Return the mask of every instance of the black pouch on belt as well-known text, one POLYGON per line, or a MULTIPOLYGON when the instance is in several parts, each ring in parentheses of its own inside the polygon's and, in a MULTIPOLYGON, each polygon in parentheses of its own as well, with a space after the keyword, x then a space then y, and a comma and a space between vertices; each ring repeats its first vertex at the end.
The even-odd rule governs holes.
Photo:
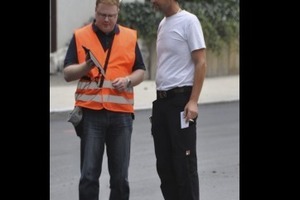
POLYGON ((67 121, 72 123, 75 129, 77 136, 79 137, 81 136, 83 132, 83 128, 82 117, 83 116, 82 109, 81 107, 75 106, 74 108, 69 114, 67 121))

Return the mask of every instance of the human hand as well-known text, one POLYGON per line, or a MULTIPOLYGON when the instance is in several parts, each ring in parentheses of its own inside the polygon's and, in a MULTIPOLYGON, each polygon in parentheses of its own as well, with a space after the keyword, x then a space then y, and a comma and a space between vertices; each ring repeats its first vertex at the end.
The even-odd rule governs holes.
POLYGON ((184 109, 184 116, 187 122, 189 121, 193 122, 195 118, 196 119, 198 116, 198 108, 197 103, 196 103, 189 101, 186 105, 184 109))
POLYGON ((112 86, 119 91, 123 91, 126 90, 126 89, 128 85, 128 78, 126 77, 119 77, 118 79, 117 77, 114 81, 113 79, 112 86))
POLYGON ((93 59, 87 59, 86 61, 86 65, 90 68, 94 67, 95 65, 93 61, 91 60, 93 59))
POLYGON ((89 68, 92 68, 94 65, 95 67, 95 65, 90 56, 90 52, 89 54, 90 50, 89 49, 83 46, 82 46, 85 52, 86 56, 85 58, 86 64, 89 68))

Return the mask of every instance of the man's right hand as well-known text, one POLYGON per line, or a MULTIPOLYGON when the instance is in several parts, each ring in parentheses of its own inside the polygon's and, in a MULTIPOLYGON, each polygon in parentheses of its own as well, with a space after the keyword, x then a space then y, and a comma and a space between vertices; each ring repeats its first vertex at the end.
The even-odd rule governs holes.
POLYGON ((85 58, 86 64, 89 68, 93 68, 91 67, 95 66, 94 62, 92 61, 90 55, 89 51, 91 51, 89 49, 83 46, 82 46, 85 52, 86 56, 85 58))
POLYGON ((87 59, 86 57, 86 65, 90 68, 94 67, 95 65, 93 61, 89 58, 87 59))

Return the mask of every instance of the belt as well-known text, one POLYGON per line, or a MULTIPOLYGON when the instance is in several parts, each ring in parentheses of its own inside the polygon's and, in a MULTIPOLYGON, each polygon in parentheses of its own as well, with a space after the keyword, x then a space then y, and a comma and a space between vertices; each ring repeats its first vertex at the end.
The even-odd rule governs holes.
POLYGON ((164 99, 173 97, 177 95, 178 94, 185 94, 183 93, 189 94, 192 90, 192 86, 184 86, 182 87, 178 87, 165 91, 159 91, 159 90, 155 93, 157 93, 157 99, 164 99))

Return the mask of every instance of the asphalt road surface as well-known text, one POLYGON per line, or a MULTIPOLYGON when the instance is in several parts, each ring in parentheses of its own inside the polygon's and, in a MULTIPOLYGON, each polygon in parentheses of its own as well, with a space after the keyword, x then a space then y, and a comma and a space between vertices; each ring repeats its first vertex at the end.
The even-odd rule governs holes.
MULTIPOLYGON (((234 102, 212 104, 204 104, 199 106, 199 116, 197 120, 197 139, 198 169, 200 185, 200 200, 239 200, 239 113, 239 101, 234 102)), ((67 113, 55 113, 50 115, 50 200, 78 200, 78 183, 80 175, 79 166, 79 138, 77 137, 71 124, 66 121, 67 113)), ((150 123, 148 118, 151 114, 151 110, 140 110, 135 112, 136 117, 132 135, 131 158, 129 172, 130 194, 130 200, 163 200, 160 188, 160 182, 155 167, 155 158, 153 141, 150 130, 150 123)), ((100 200, 107 200, 109 196, 109 177, 107 169, 107 159, 104 155, 102 174, 100 178, 100 200)))

